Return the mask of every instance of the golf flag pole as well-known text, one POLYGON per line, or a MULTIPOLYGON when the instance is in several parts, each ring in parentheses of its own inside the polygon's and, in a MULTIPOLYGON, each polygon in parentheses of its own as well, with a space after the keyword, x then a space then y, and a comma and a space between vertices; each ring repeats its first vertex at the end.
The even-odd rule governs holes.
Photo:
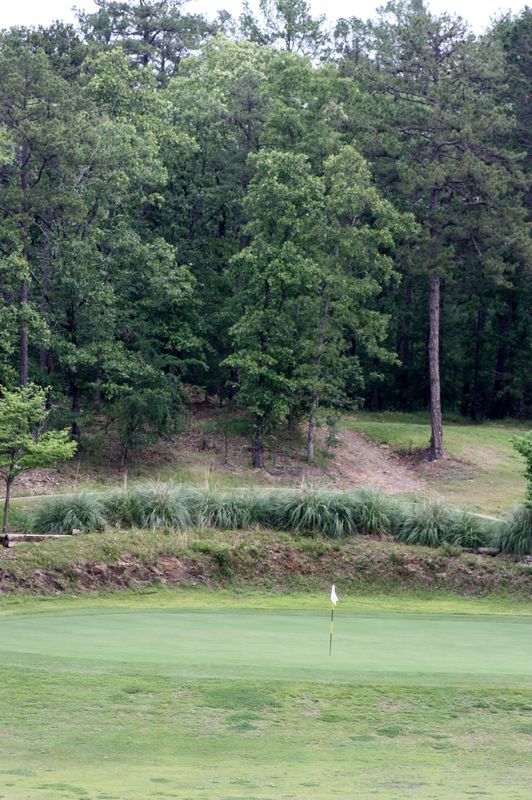
POLYGON ((331 656, 332 652, 333 629, 334 623, 334 609, 338 600, 335 589, 335 585, 333 583, 330 596, 331 604, 330 632, 329 645, 329 656, 331 656))

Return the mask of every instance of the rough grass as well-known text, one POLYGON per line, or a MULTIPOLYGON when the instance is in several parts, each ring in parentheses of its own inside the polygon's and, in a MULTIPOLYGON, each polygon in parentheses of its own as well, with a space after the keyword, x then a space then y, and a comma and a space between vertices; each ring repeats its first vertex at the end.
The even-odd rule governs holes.
POLYGON ((181 586, 230 587, 238 593, 261 589, 275 593, 282 591, 328 591, 333 580, 340 584, 343 592, 378 592, 417 591, 427 598, 429 592, 439 595, 450 591, 473 597, 494 595, 528 599, 532 594, 532 569, 517 563, 510 557, 494 558, 463 552, 457 546, 444 543, 439 549, 400 544, 389 538, 356 536, 340 539, 325 538, 318 535, 289 533, 258 527, 251 530, 222 531, 213 528, 183 532, 166 530, 107 529, 103 532, 73 537, 67 536, 37 545, 27 543, 8 550, 0 549, 0 593, 44 594, 116 591, 128 587, 181 586))
MULTIPOLYGON (((523 500, 527 484, 523 476, 524 461, 513 448, 512 439, 527 429, 515 421, 497 423, 471 424, 459 423, 455 420, 444 422, 444 445, 446 453, 456 462, 440 469, 436 464, 433 478, 431 470, 427 470, 425 476, 432 488, 444 502, 484 513, 501 514, 523 500)), ((360 413, 343 421, 344 427, 358 429, 375 441, 388 445, 399 453, 407 454, 428 447, 430 436, 430 425, 426 414, 385 413, 376 414, 360 413)))
POLYGON ((164 593, 137 596, 10 603, 0 620, 2 753, 0 763, 0 792, 10 800, 74 798, 153 800, 168 797, 199 800, 280 800, 290 797, 318 800, 328 797, 391 800, 414 797, 420 800, 484 797, 528 800, 531 691, 529 672, 530 621, 501 603, 470 600, 437 601, 406 597, 376 598, 340 596, 333 656, 328 657, 326 596, 236 595, 227 593, 164 593))

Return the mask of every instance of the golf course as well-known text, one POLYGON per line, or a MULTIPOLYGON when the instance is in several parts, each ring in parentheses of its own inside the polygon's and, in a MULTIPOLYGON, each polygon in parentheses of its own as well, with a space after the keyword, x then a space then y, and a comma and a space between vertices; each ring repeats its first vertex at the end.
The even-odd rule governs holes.
POLYGON ((5 599, 0 613, 0 659, 2 666, 0 693, 0 797, 12 800, 80 798, 95 800, 139 800, 172 797, 184 800, 267 800, 334 797, 431 799, 529 797, 532 690, 532 610, 529 604, 507 600, 446 598, 420 599, 413 596, 339 597, 331 657, 328 652, 328 595, 269 595, 169 590, 91 598, 5 599))
POLYGON ((20 0, 0 3, 0 800, 532 800, 532 265, 530 67, 532 8, 521 0, 470 3, 400 0, 370 5, 296 0, 20 0))

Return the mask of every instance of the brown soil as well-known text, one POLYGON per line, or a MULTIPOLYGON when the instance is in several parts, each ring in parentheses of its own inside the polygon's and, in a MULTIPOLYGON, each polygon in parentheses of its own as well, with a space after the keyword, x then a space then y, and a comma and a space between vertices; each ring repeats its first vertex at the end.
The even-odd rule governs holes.
POLYGON ((346 490, 368 486, 383 492, 394 493, 423 492, 427 490, 427 486, 423 479, 416 473, 414 465, 398 456, 390 447, 373 442, 362 433, 354 430, 347 430, 339 435, 339 445, 335 452, 334 458, 327 471, 331 474, 337 487, 346 490))
POLYGON ((24 553, 16 550, 0 552, 0 595, 15 593, 40 595, 68 593, 94 593, 160 585, 175 587, 222 587, 271 591, 326 591, 332 575, 344 591, 372 591, 423 590, 453 592, 471 596, 501 593, 530 598, 532 594, 532 570, 503 556, 493 557, 473 554, 457 555, 421 548, 408 548, 391 541, 362 537, 356 540, 341 542, 328 540, 284 541, 272 533, 259 542, 253 533, 240 532, 227 547, 223 560, 218 559, 215 545, 212 552, 184 551, 182 556, 171 556, 156 548, 149 561, 124 553, 111 562, 81 562, 36 569, 24 564, 24 553))
MULTIPOLYGON (((206 478, 230 476, 233 480, 247 482, 251 479, 259 484, 275 486, 292 486, 308 483, 345 491, 365 487, 371 487, 387 493, 426 492, 430 490, 423 474, 427 466, 415 460, 399 457, 391 448, 371 441, 360 431, 346 430, 339 432, 336 447, 325 456, 324 430, 317 431, 317 444, 321 457, 317 465, 309 465, 304 458, 304 442, 301 436, 292 442, 287 432, 280 436, 277 445, 266 447, 265 470, 259 471, 250 468, 250 445, 247 437, 232 435, 229 440, 226 460, 223 434, 212 430, 212 426, 220 412, 215 405, 201 403, 191 407, 186 428, 176 441, 161 440, 138 456, 132 456, 127 466, 130 478, 135 479, 139 476, 146 479, 171 476, 173 470, 195 469, 204 471, 206 478)), ((98 455, 100 461, 99 465, 87 456, 64 465, 55 470, 36 470, 20 477, 14 486, 14 496, 30 496, 48 495, 70 490, 81 484, 92 483, 121 484, 125 471, 118 465, 118 458, 112 443, 98 455)))

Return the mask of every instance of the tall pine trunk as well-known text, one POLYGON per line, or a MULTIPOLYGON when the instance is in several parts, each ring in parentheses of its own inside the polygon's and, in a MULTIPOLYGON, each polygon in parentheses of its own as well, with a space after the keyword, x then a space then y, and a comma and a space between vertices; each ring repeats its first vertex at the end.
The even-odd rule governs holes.
POLYGON ((307 451, 306 455, 308 463, 314 461, 314 444, 316 421, 316 414, 318 406, 318 393, 313 389, 311 396, 311 405, 310 409, 308 430, 307 437, 307 451))
POLYGON ((20 287, 19 304, 22 318, 19 336, 19 382, 21 387, 25 387, 28 385, 29 375, 28 346, 28 329, 24 317, 25 311, 25 307, 28 301, 28 284, 26 280, 23 280, 20 287))
POLYGON ((441 406, 440 373, 440 302, 441 279, 439 275, 431 274, 430 282, 429 309, 430 313, 429 334, 429 370, 431 417, 431 428, 430 459, 435 460, 443 457, 443 440, 441 406))
POLYGON ((255 468, 263 468, 264 464, 263 459, 263 447, 262 438, 264 421, 262 416, 258 415, 257 414, 255 422, 255 428, 254 437, 252 445, 252 466, 255 468))
MULTIPOLYGON (((325 295, 325 286, 322 286, 321 295, 323 299, 322 304, 322 310, 320 322, 318 340, 316 349, 315 364, 315 380, 317 384, 321 376, 321 362, 325 340, 325 330, 328 318, 330 300, 328 295, 325 295)), ((316 422, 316 415, 319 404, 319 395, 315 384, 311 393, 311 403, 309 417, 309 423, 307 437, 307 461, 311 463, 314 459, 314 446, 316 422)))
POLYGON ((10 504, 10 496, 12 480, 7 479, 6 482, 5 497, 3 509, 2 533, 7 535, 8 531, 9 510, 10 504))
MULTIPOLYGON (((438 235, 435 220, 439 203, 439 189, 435 187, 431 191, 430 208, 430 241, 431 263, 429 301, 429 341, 428 345, 431 423, 430 460, 437 460, 443 456, 443 442, 441 404, 440 373, 440 314, 441 292, 441 277, 434 271, 437 267, 438 235)), ((436 163, 440 160, 440 152, 438 149, 434 155, 436 163)))

